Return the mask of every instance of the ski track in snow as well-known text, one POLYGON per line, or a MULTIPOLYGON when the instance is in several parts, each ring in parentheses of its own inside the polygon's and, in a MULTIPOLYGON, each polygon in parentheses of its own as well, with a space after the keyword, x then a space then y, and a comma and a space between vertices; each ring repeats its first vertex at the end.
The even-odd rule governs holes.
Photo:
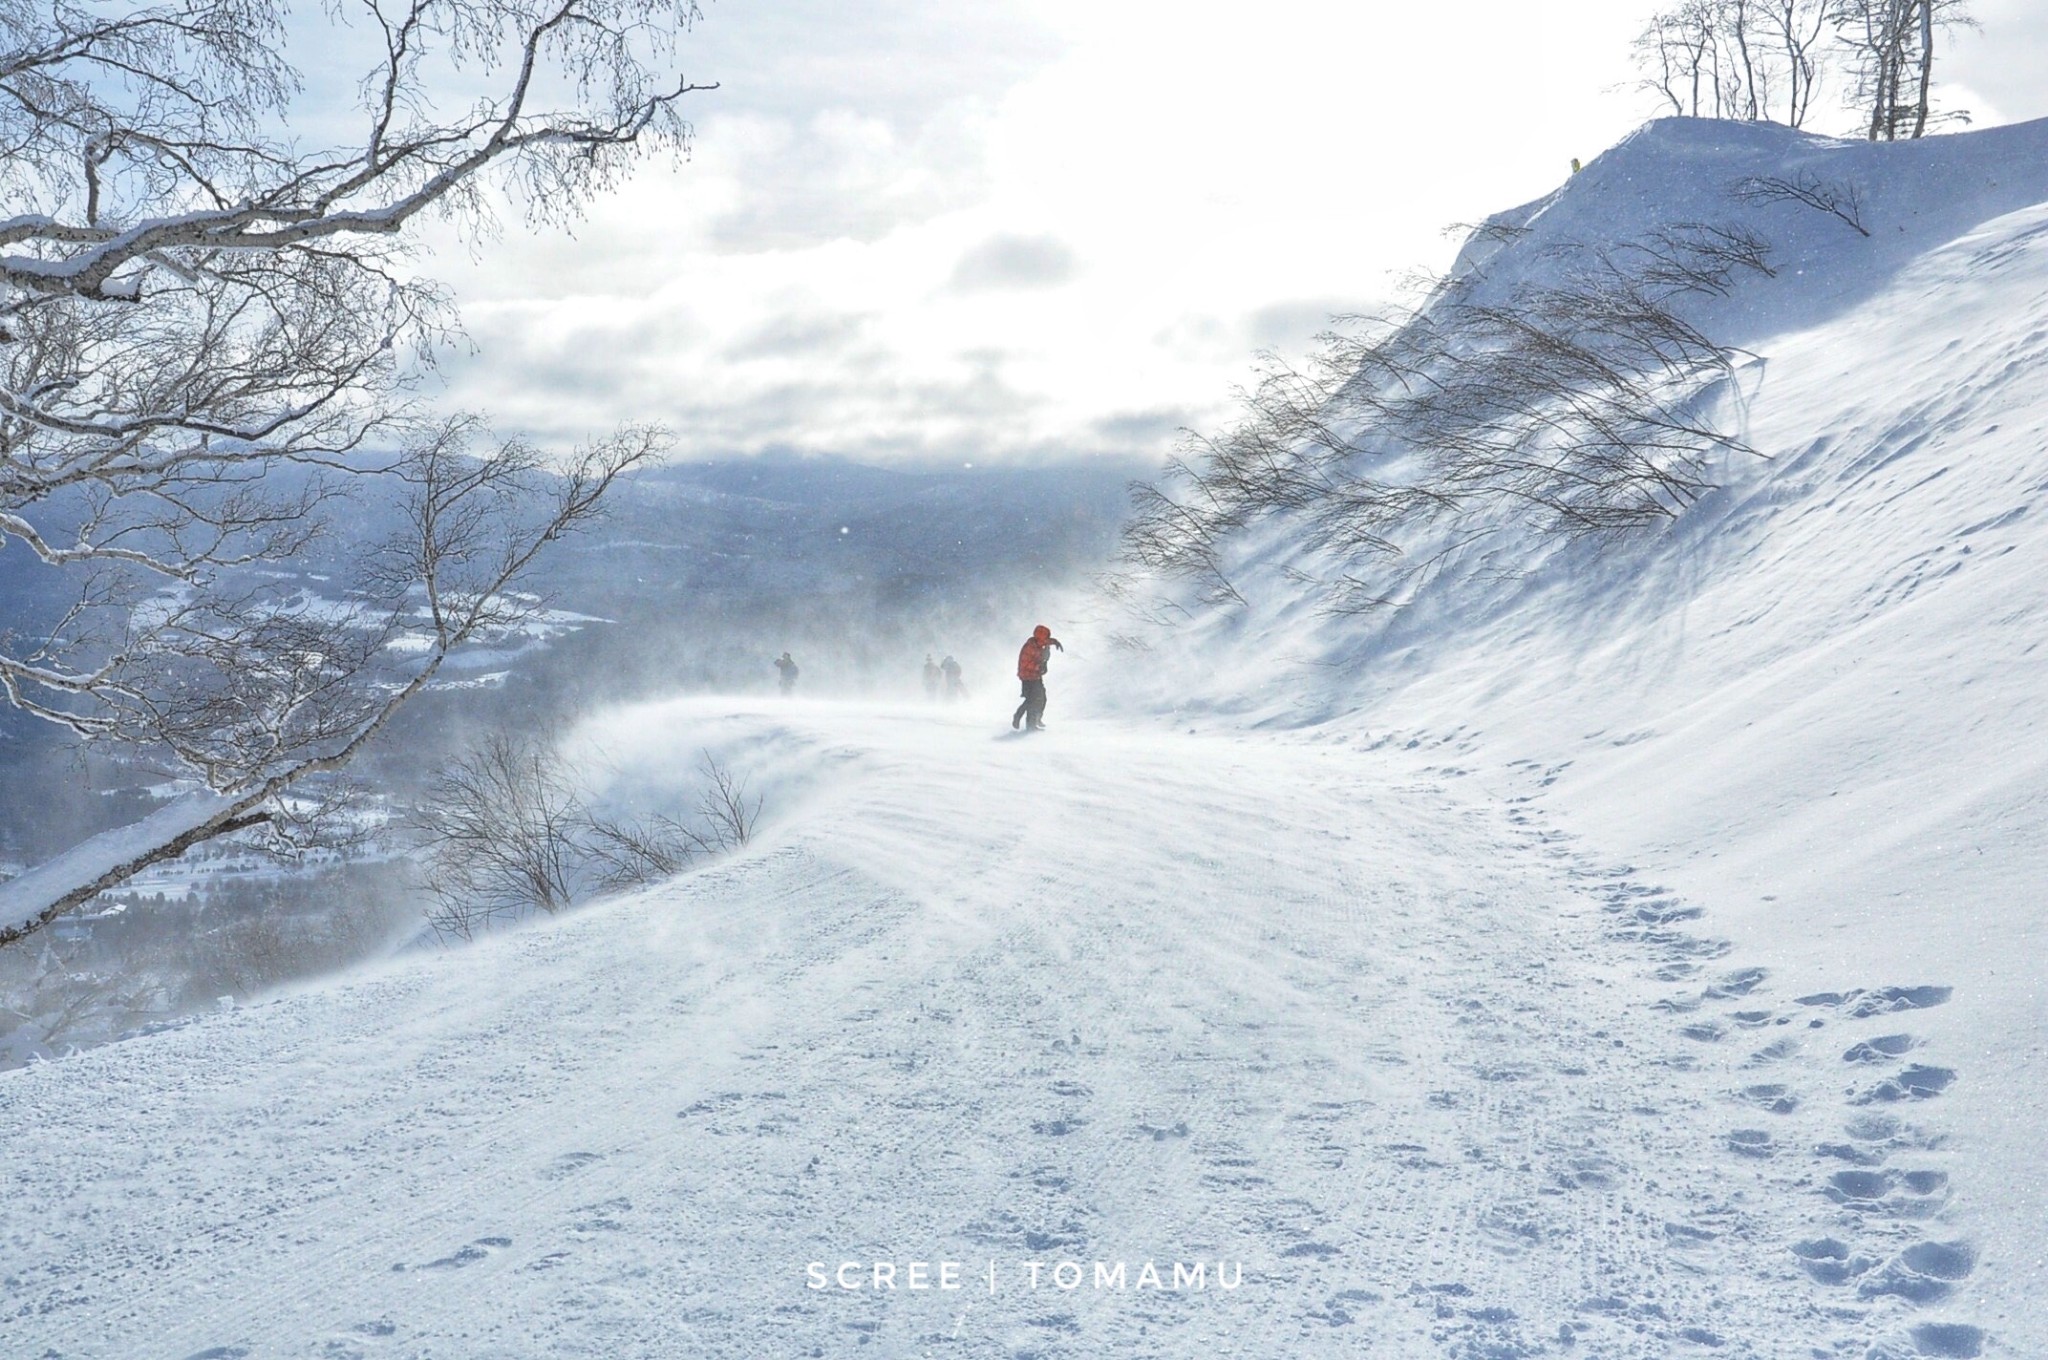
POLYGON ((1546 827, 1532 799, 1489 802, 1439 750, 1337 750, 1301 741, 1078 726, 1015 742, 931 713, 670 704, 646 760, 694 751, 693 724, 719 722, 832 772, 761 846, 667 885, 487 943, 0 1078, 0 1354, 49 1357, 950 1356, 1879 1357, 1978 1355, 1989 1339, 1942 1303, 1975 1268, 1975 1248, 1942 1228, 1962 1171, 1943 1144, 1940 1096, 1960 1076, 1913 1034, 1915 1011, 1947 1000, 1937 979, 1879 979, 1848 993, 1789 998, 1705 931, 1701 910, 1546 827), (1239 1289, 1026 1289, 1017 1263, 1032 1261, 1243 1262, 1239 1289), (808 1261, 963 1261, 960 1292, 808 1290, 808 1261))

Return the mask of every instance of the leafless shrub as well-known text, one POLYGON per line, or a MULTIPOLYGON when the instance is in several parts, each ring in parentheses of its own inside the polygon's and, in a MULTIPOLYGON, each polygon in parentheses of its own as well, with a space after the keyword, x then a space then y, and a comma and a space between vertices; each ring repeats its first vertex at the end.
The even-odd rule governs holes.
POLYGON ((1863 224, 1860 191, 1852 181, 1826 181, 1810 170, 1791 176, 1753 176, 1737 181, 1729 191, 1739 201, 1755 204, 1793 202, 1831 215, 1867 238, 1871 233, 1863 224))
POLYGON ((762 806, 762 799, 757 795, 750 805, 747 799, 745 778, 736 775, 706 752, 700 768, 706 782, 698 804, 698 810, 709 830, 710 843, 720 850, 733 850, 746 846, 753 836, 762 806))
POLYGON ((1532 228, 1498 219, 1489 219, 1481 222, 1453 222, 1443 229, 1443 235, 1501 244, 1510 244, 1528 235, 1532 228))
POLYGON ((162 983, 153 970, 121 968, 83 957, 88 951, 70 943, 46 940, 38 950, 0 953, 0 1070, 37 1057, 53 1056, 103 1041, 120 1031, 169 1013, 162 983))
POLYGON ((701 834, 677 820, 658 814, 644 818, 621 820, 592 816, 587 825, 589 836, 588 850, 595 864, 600 885, 607 891, 637 886, 671 877, 714 848, 701 834))
POLYGON ((1727 296, 1737 276, 1749 272, 1775 278, 1776 271, 1769 261, 1770 244, 1763 236, 1745 227, 1686 221, 1656 230, 1647 237, 1624 247, 1621 254, 1629 259, 1627 269, 1642 286, 1666 298, 1695 292, 1727 296))
POLYGON ((519 742, 501 733, 492 735, 441 773, 414 817, 428 857, 426 886, 437 902, 429 921, 444 935, 469 939, 496 921, 516 918, 535 910, 551 914, 565 908, 578 895, 582 856, 581 835, 589 819, 584 804, 555 754, 543 746, 519 742))
POLYGON ((1691 293, 1726 293, 1740 272, 1769 272, 1766 242, 1744 229, 1687 222, 1612 253, 1583 252, 1567 280, 1494 300, 1475 279, 1447 284, 1415 315, 1341 321, 1302 368, 1266 358, 1256 385, 1242 395, 1243 419, 1221 435, 1184 434, 1182 453, 1160 483, 1137 487, 1123 555, 1134 567, 1199 583, 1207 602, 1243 602, 1223 567, 1229 547, 1265 516, 1289 515, 1302 546, 1343 563, 1327 582, 1331 610, 1354 612, 1391 605, 1489 528, 1455 528, 1489 506, 1550 536, 1614 532, 1674 517, 1710 490, 1709 458, 1749 447, 1707 416, 1700 397, 1733 374, 1733 356, 1686 320, 1676 304, 1691 293), (1454 526, 1431 538, 1423 528, 1454 526))
POLYGON ((187 979, 187 989, 197 994, 192 999, 204 1005, 222 996, 245 998, 316 970, 316 941, 305 923, 273 911, 257 910, 235 915, 205 932, 206 951, 192 960, 195 969, 187 979))
POLYGON ((425 858, 424 885, 434 900, 427 919, 442 938, 471 939, 495 925, 537 912, 553 914, 598 893, 660 880, 688 868, 697 858, 739 849, 752 839, 763 804, 761 797, 747 798, 746 781, 705 752, 694 824, 666 814, 618 816, 595 810, 554 745, 493 734, 443 771, 412 818, 425 858))

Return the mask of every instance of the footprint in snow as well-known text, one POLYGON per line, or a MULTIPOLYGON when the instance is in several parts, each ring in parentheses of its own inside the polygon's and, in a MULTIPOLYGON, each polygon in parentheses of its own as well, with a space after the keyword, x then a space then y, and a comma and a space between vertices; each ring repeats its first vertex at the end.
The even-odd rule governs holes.
POLYGON ((1437 1319, 1458 1319, 1457 1325, 1434 1330, 1433 1337, 1448 1348, 1448 1353, 1459 1356, 1484 1357, 1488 1360, 1523 1360, 1552 1353, 1549 1344, 1530 1337, 1522 1328, 1515 1311, 1502 1307, 1452 1309, 1438 1298, 1435 1309, 1437 1319))
POLYGON ((1023 1233, 1022 1242, 1025 1249, 1034 1253, 1045 1254, 1083 1246, 1086 1240, 1084 1232, 1077 1223, 1069 1222, 1051 1231, 1037 1230, 1028 1230, 1023 1233))
POLYGON ((1325 1303, 1321 1310, 1311 1310, 1305 1316, 1333 1327, 1352 1325, 1356 1320, 1356 1312, 1361 1306, 1378 1304, 1384 1301, 1383 1296, 1373 1291, 1361 1289, 1347 1289, 1332 1295, 1325 1303))
POLYGON ((624 1230, 625 1225, 620 1216, 632 1211, 631 1200, 621 1197, 577 1207, 571 1211, 577 1217, 569 1223, 572 1230, 581 1233, 624 1230))
POLYGON ((1768 976, 1767 970, 1760 967, 1751 967, 1727 974, 1714 984, 1708 987, 1705 994, 1708 999, 1720 1000, 1746 997, 1758 987, 1768 976))
POLYGON ((1767 1131, 1755 1129, 1737 1129, 1727 1135, 1727 1145, 1730 1151, 1742 1156, 1759 1159, 1767 1159, 1775 1155, 1776 1149, 1772 1135, 1767 1131))
POLYGON ((1776 1040, 1753 1053, 1743 1061, 1745 1067, 1760 1067, 1783 1060, 1795 1054, 1800 1047, 1798 1039, 1788 1037, 1776 1040))
POLYGON ((495 1251, 510 1247, 513 1241, 509 1237, 493 1236, 478 1239, 446 1256, 417 1267, 408 1267, 402 1263, 392 1267, 395 1272, 403 1272, 410 1269, 425 1270, 446 1270, 462 1268, 487 1259, 495 1251))
POLYGON ((1907 1247, 1880 1268, 1869 1273, 1858 1283, 1857 1294, 1865 1300, 1894 1295, 1914 1304, 1931 1303, 1944 1298, 1974 1270, 1978 1253, 1966 1242, 1920 1241, 1907 1247))
POLYGON ((743 1101, 746 1097, 740 1092, 722 1092, 693 1103, 678 1112, 677 1118, 690 1118, 723 1112, 743 1101))
POLYGON ((602 1155, 588 1152, 571 1152, 557 1158, 537 1173, 540 1179, 552 1182, 562 1180, 584 1169, 593 1163, 602 1159, 602 1155))
POLYGON ((1839 1286, 1866 1273, 1877 1264, 1876 1258, 1853 1252, 1847 1244, 1833 1238, 1824 1237, 1795 1243, 1790 1249, 1807 1275, 1822 1285, 1839 1286))
POLYGON ((1930 1008, 1944 1004, 1952 997, 1953 987, 1943 985, 1923 985, 1908 987, 1885 987, 1872 990, 1855 989, 1845 992, 1820 992, 1796 998, 1796 1003, 1804 1006, 1833 1009, 1848 1007, 1849 1018, 1865 1018, 1907 1010, 1930 1008))
POLYGON ((1970 1360, 1983 1354, 1986 1335, 1982 1329, 1968 1324, 1949 1322, 1928 1322, 1911 1327, 1904 1337, 1880 1342, 1869 1350, 1865 1360, 1970 1360))
POLYGON ((1893 1034, 1859 1042, 1843 1053, 1842 1061, 1849 1063, 1877 1063, 1901 1056, 1917 1046, 1917 1042, 1912 1036, 1905 1034, 1893 1034))
POLYGON ((1846 1143, 1824 1143, 1816 1146, 1815 1155, 1861 1166, 1879 1165, 1887 1160, 1892 1150, 1899 1148, 1926 1150, 1938 1146, 1940 1139, 1928 1137, 1906 1126, 1893 1116, 1878 1114, 1864 1114, 1850 1120, 1845 1127, 1846 1134, 1853 1141, 1846 1143))
POLYGON ((1480 1234, 1494 1250, 1505 1255, 1513 1256, 1540 1245, 1551 1235, 1543 1215, 1531 1204, 1505 1203, 1491 1206, 1478 1215, 1476 1225, 1480 1234))
POLYGON ((1663 1226, 1663 1233, 1668 1245, 1678 1249, 1696 1248, 1717 1240, 1720 1233, 1675 1222, 1666 1222, 1663 1226))
POLYGON ((1953 1069, 1915 1064, 1908 1067, 1852 1098, 1850 1103, 1856 1105, 1928 1099, 1939 1095, 1953 1083, 1957 1074, 1953 1069))
POLYGON ((1703 909, 1671 899, 1637 904, 1630 913, 1635 921, 1648 925, 1670 925, 1678 922, 1696 919, 1703 915, 1703 909))
POLYGON ((1861 997, 1849 1010, 1851 1018, 1864 1018, 1907 1010, 1930 1008, 1944 1004, 1952 997, 1953 988, 1949 986, 1929 985, 1925 986, 1880 988, 1861 997))
POLYGON ((1947 1173, 1935 1169, 1903 1172, 1873 1168, 1838 1171, 1829 1176, 1822 1193, 1835 1203, 1852 1212, 1898 1219, 1914 1219, 1928 1217, 1938 1210, 1946 1199, 1949 1179, 1947 1173))
POLYGON ((1644 933, 1641 937, 1642 942, 1663 950, 1667 958, 1674 961, 1701 961, 1723 957, 1732 951, 1732 944, 1724 939, 1693 936, 1679 931, 1653 931, 1644 933))
POLYGON ((1770 1113, 1782 1115, 1792 1113, 1800 1104, 1799 1098, 1790 1092, 1789 1088, 1781 1084, 1759 1084, 1743 1088, 1737 1094, 1744 1101, 1770 1113))
POLYGON ((1597 1154, 1588 1153, 1570 1157, 1562 1168, 1555 1172, 1555 1185, 1567 1191, 1610 1188, 1617 1183, 1618 1163, 1597 1154))
POLYGON ((1912 1328, 1909 1335, 1920 1356, 1935 1357, 1945 1360, 1970 1360, 1982 1354, 1984 1334, 1980 1328, 1966 1324, 1939 1322, 1929 1322, 1912 1328))

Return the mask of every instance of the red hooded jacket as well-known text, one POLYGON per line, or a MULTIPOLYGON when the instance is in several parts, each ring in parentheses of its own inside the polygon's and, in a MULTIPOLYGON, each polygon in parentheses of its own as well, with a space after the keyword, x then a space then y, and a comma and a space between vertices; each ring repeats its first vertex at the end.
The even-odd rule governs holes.
POLYGON ((1064 648, 1045 625, 1038 625, 1029 639, 1024 643, 1019 655, 1017 674, 1020 680, 1029 681, 1042 679, 1046 673, 1048 648, 1064 648))

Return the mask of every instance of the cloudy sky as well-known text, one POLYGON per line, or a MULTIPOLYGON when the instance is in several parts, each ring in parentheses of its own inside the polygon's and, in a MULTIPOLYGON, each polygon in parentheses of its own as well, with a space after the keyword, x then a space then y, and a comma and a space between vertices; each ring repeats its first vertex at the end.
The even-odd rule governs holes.
MULTIPOLYGON (((1102 454, 1164 456, 1179 425, 1214 426, 1261 348, 1299 356, 1329 315, 1397 298, 1417 271, 1443 268, 1456 247, 1445 228, 1537 197, 1656 110, 1629 63, 1629 46, 1656 0, 1589 0, 1563 8, 1506 0, 1443 4, 1268 0, 1257 6, 1195 0, 710 0, 686 52, 687 74, 721 88, 694 98, 695 152, 686 166, 648 168, 568 233, 509 229, 479 253, 439 249, 428 268, 455 291, 476 350, 448 365, 446 404, 490 411, 499 427, 568 444, 632 419, 668 423, 688 458, 784 449, 884 460, 997 461, 1102 454)), ((1982 123, 2048 116, 2048 8, 2033 0, 1975 0, 1983 32, 1954 39, 1940 92, 1982 123)))

